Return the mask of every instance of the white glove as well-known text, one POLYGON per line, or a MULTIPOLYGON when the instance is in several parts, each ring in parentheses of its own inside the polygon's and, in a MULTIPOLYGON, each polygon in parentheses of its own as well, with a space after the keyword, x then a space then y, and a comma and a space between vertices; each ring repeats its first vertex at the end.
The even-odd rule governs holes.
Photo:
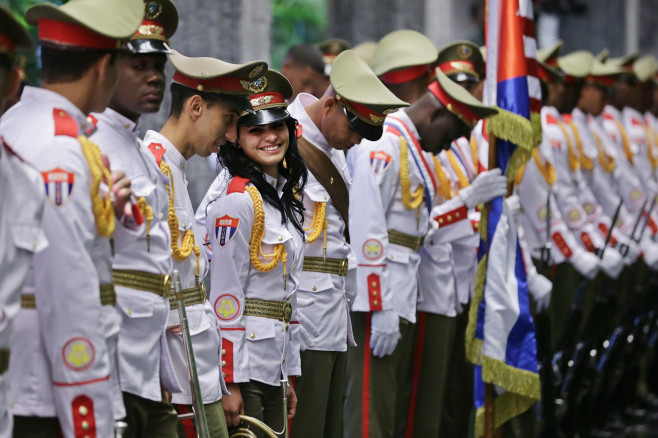
POLYGON ((626 251, 626 255, 624 257, 624 262, 626 265, 630 265, 634 263, 640 256, 641 250, 638 244, 630 239, 625 238, 622 243, 627 247, 626 251))
POLYGON ((600 261, 600 266, 607 276, 613 279, 617 279, 624 267, 624 261, 622 255, 615 249, 610 247, 606 247, 601 260, 600 261))
POLYGON ((357 294, 357 278, 356 269, 348 269, 345 282, 345 290, 346 298, 348 302, 349 309, 351 310, 352 307, 357 294))
POLYGON ((517 194, 513 194, 505 199, 505 202, 509 213, 512 218, 516 221, 520 212, 521 208, 520 198, 517 194))
POLYGON ((568 259, 574 267, 580 274, 589 279, 593 279, 596 275, 598 271, 600 266, 598 257, 591 253, 581 249, 576 252, 568 259))
POLYGON ((370 347, 374 356, 382 358, 393 353, 400 337, 399 324, 399 316, 394 309, 373 312, 372 317, 371 338, 370 347))
POLYGON ((652 242, 650 238, 646 237, 640 241, 640 247, 642 251, 643 255, 643 259, 650 269, 654 270, 658 270, 658 244, 652 242))
POLYGON ((544 276, 534 271, 534 273, 529 273, 528 278, 528 289, 534 300, 536 305, 536 310, 540 313, 547 309, 550 303, 552 288, 553 286, 550 280, 544 276))
POLYGON ((497 197, 507 194, 507 181, 505 176, 503 176, 499 168, 494 169, 485 171, 477 176, 469 187, 460 190, 459 195, 468 208, 472 208, 481 203, 485 203, 497 197))

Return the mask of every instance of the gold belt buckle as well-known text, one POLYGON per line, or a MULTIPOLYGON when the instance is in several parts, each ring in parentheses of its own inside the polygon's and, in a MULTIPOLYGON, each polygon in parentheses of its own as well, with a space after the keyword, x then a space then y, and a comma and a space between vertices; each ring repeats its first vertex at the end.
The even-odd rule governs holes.
POLYGON ((163 288, 163 295, 161 295, 165 298, 169 298, 169 297, 171 293, 171 286, 172 280, 170 275, 166 274, 164 277, 163 288))
POLYGON ((290 302, 286 300, 283 304, 281 311, 281 316, 282 322, 288 323, 291 319, 292 315, 292 306, 290 302))

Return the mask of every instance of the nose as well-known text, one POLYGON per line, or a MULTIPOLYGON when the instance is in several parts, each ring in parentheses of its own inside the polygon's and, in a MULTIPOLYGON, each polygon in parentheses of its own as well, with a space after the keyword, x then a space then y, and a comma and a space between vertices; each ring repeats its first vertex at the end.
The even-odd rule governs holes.
POLYGON ((227 140, 233 143, 237 142, 237 123, 232 123, 228 128, 225 135, 227 140))
POLYGON ((363 139, 363 137, 357 133, 353 133, 352 138, 349 140, 355 145, 359 144, 363 139))

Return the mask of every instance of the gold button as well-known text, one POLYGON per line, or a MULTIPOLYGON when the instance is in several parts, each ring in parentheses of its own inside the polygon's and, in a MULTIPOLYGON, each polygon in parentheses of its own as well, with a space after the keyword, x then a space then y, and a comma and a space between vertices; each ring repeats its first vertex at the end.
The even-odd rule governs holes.
POLYGON ((282 359, 282 364, 285 364, 285 358, 282 359))
POLYGON ((390 258, 392 261, 394 259, 394 255, 391 255, 390 258))
POLYGON ((439 224, 443 224, 444 221, 443 218, 439 218, 439 224))
POLYGON ((330 184, 333 184, 334 180, 334 178, 332 177, 330 177, 330 184))
POLYGON ((312 291, 316 291, 317 289, 317 287, 316 286, 312 286, 312 291))
POLYGON ((83 421, 81 424, 82 429, 86 431, 87 430, 89 430, 89 423, 87 421, 83 421))
POLYGON ((157 180, 157 178, 154 174, 152 178, 153 182, 156 182, 157 180))
POLYGON ((377 283, 375 282, 373 282, 371 283, 372 287, 376 287, 377 285, 377 283))
POLYGON ((255 339, 256 336, 255 333, 252 332, 250 335, 251 340, 252 339, 255 339))
POLYGON ((126 309, 126 314, 128 315, 132 315, 132 313, 131 309, 126 309))
POLYGON ((450 215, 448 215, 447 218, 448 221, 451 221, 452 220, 452 216, 450 215))
POLYGON ((222 366, 226 366, 226 361, 222 361, 222 366))
POLYGON ((226 377, 226 373, 224 371, 222 374, 224 378, 226 377))
POLYGON ((202 91, 204 90, 204 86, 203 84, 199 84, 198 86, 197 84, 197 89, 198 91, 202 91))
POLYGON ((459 218, 460 217, 460 213, 458 212, 455 214, 456 218, 459 218))
POLYGON ((156 144, 155 149, 159 151, 160 149, 161 151, 162 147, 158 145, 157 146, 156 144))
POLYGON ((377 291, 373 291, 372 294, 373 296, 377 296, 377 291))
POLYGON ((80 406, 78 410, 80 415, 85 416, 88 414, 88 408, 85 406, 80 406))
POLYGON ((60 117, 66 117, 66 113, 64 111, 60 111, 59 114, 60 117))
POLYGON ((280 235, 278 238, 278 241, 282 241, 283 239, 282 235, 281 237, 280 235))
POLYGON ((378 300, 374 300, 373 303, 376 307, 378 304, 378 300))
POLYGON ((221 353, 222 356, 226 354, 226 350, 224 348, 223 350, 222 348, 221 353))

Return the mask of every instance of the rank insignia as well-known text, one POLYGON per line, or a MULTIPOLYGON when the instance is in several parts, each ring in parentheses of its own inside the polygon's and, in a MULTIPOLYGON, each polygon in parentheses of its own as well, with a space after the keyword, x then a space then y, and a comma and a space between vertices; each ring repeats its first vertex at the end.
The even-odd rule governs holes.
POLYGON ((222 217, 216 219, 215 232, 216 240, 220 247, 224 247, 234 236, 238 229, 239 223, 239 219, 225 215, 222 217))
POLYGON ((65 204, 70 197, 73 189, 75 176, 73 172, 69 172, 60 168, 57 168, 49 171, 42 172, 42 176, 44 180, 46 195, 48 198, 55 206, 60 207, 65 204))
POLYGON ((577 209, 573 209, 569 211, 567 216, 570 222, 576 222, 580 220, 581 218, 581 214, 577 209))
POLYGON ((90 341, 83 337, 76 337, 69 340, 62 349, 62 359, 68 368, 74 371, 82 371, 90 367, 94 361, 95 355, 95 351, 90 341))
POLYGON ((230 294, 225 294, 218 297, 215 301, 213 306, 216 315, 220 320, 225 322, 230 321, 236 318, 240 313, 240 304, 237 298, 230 294))
POLYGON ((382 255, 383 249, 381 242, 375 239, 369 239, 364 242, 362 247, 362 251, 365 258, 369 260, 377 260, 382 255))
POLYGON ((636 189, 632 191, 630 195, 631 199, 636 200, 640 199, 642 197, 642 193, 637 189, 636 189))
POLYGON ((389 166, 393 157, 382 151, 371 151, 370 154, 370 165, 373 172, 377 174, 384 172, 389 166))
POLYGON ((587 203, 584 203, 583 207, 585 211, 588 215, 593 213, 595 211, 595 207, 593 203, 589 202, 585 202, 587 203))

